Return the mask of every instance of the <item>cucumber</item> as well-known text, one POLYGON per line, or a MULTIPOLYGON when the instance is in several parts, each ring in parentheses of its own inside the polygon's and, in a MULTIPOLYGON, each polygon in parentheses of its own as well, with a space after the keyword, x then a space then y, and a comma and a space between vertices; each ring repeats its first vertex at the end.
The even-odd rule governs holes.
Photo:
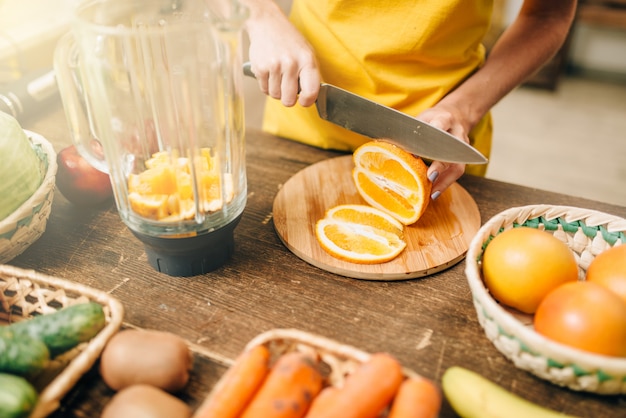
POLYGON ((94 302, 89 302, 68 306, 50 314, 36 316, 31 319, 13 323, 8 326, 0 328, 0 335, 10 331, 18 339, 23 336, 38 339, 44 342, 48 348, 52 357, 69 350, 81 343, 89 340, 95 336, 106 324, 105 314, 101 305, 94 302))
POLYGON ((28 417, 38 401, 38 395, 34 387, 25 379, 19 376, 8 374, 0 373, 0 417, 5 418, 17 418, 28 417))
POLYGON ((8 331, 0 334, 0 372, 10 373, 28 377, 33 375, 39 372, 45 368, 50 358, 49 350, 43 341, 26 336, 21 336, 17 339, 12 332, 8 331))

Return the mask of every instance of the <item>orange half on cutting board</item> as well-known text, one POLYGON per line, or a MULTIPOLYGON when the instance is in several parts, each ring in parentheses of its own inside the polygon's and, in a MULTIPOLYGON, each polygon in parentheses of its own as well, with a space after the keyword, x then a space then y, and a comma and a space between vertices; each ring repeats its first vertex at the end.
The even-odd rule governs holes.
POLYGON ((410 225, 416 222, 426 210, 429 204, 432 185, 427 176, 427 167, 423 160, 384 140, 375 140, 366 143, 355 150, 353 154, 354 167, 353 172, 353 178, 357 189, 362 198, 370 205, 387 213, 406 225, 410 225))
POLYGON ((381 263, 393 259, 405 249, 406 243, 403 238, 403 225, 394 218, 386 213, 368 205, 348 204, 333 207, 326 212, 325 217, 316 223, 316 236, 323 249, 334 257, 350 262, 366 264, 381 263))

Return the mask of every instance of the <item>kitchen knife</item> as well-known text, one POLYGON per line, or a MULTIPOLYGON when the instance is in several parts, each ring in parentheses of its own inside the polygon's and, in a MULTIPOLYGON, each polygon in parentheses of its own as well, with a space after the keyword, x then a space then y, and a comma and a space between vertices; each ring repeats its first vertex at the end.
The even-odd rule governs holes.
MULTIPOLYGON (((344 128, 374 139, 385 139, 418 156, 433 160, 458 163, 477 164, 485 164, 488 160, 477 150, 465 142, 440 129, 401 112, 370 100, 330 84, 322 83, 320 89, 316 103, 317 112, 321 118, 344 128)), ((244 64, 244 74, 253 77, 250 62, 244 64)))

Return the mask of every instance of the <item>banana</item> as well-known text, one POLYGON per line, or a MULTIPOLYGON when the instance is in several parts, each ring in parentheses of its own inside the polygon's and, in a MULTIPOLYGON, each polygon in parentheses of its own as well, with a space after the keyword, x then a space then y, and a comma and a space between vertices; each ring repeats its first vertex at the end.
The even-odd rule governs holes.
POLYGON ((442 385, 443 391, 450 404, 459 416, 465 418, 575 418, 575 417, 557 412, 535 404, 505 389, 493 382, 470 370, 454 365, 446 370, 442 378, 442 385))

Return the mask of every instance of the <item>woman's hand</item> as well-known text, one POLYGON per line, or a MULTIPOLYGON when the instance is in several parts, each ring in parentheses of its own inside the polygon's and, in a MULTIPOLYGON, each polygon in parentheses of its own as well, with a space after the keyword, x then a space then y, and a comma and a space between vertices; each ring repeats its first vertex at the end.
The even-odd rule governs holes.
MULTIPOLYGON (((439 104, 434 107, 426 110, 419 115, 418 119, 449 133, 454 136, 468 143, 469 139, 468 135, 469 129, 465 127, 461 120, 459 113, 456 109, 448 108, 445 105, 439 104)), ((465 172, 465 164, 434 161, 430 165, 428 171, 428 177, 433 183, 431 195, 431 199, 435 200, 465 172)))
POLYGON ((295 27, 290 23, 287 17, 279 7, 272 0, 246 0, 242 2, 249 7, 250 17, 247 22, 246 27, 250 40, 249 57, 251 64, 251 69, 259 83, 260 90, 273 98, 281 100, 284 105, 289 107, 295 105, 297 101, 303 106, 309 106, 316 102, 319 91, 321 80, 315 54, 311 46, 295 27))

